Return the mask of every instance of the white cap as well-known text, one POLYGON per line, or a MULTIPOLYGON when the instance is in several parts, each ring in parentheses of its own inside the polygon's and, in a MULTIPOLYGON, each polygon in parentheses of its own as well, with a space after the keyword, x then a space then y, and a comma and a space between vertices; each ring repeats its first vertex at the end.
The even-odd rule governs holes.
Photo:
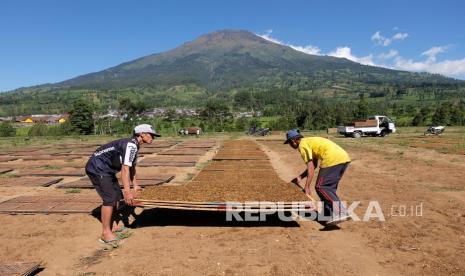
POLYGON ((142 125, 137 125, 134 129, 134 133, 136 134, 145 133, 149 133, 155 136, 160 137, 161 135, 154 130, 151 125, 147 124, 140 124, 142 125))

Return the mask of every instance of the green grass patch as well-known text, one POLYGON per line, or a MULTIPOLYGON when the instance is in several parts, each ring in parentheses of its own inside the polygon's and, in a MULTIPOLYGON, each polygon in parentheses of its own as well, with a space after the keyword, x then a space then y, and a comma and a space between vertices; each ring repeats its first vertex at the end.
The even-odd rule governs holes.
POLYGON ((20 177, 20 176, 16 174, 7 173, 5 174, 0 174, 0 178, 16 178, 20 177))
POLYGON ((204 169, 207 165, 211 163, 210 159, 209 161, 203 162, 199 162, 201 163, 196 164, 196 169, 200 170, 204 169))
POLYGON ((41 166, 40 168, 48 170, 55 170, 62 169, 62 167, 61 166, 51 165, 44 165, 46 166, 41 166))
POLYGON ((405 140, 401 140, 399 143, 400 146, 409 146, 409 142, 405 140))
POLYGON ((433 165, 433 161, 429 160, 426 160, 425 163, 426 165, 432 167, 433 165))
POLYGON ((65 192, 66 194, 70 194, 79 193, 81 192, 81 189, 77 188, 68 188, 70 189, 66 189, 65 192))
POLYGON ((186 178, 186 180, 190 180, 196 175, 193 173, 187 173, 186 178))

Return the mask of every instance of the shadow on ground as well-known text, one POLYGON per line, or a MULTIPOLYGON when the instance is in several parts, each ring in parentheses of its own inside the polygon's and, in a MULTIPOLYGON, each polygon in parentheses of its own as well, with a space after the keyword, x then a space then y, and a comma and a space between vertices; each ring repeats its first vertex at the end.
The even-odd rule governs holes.
MULTIPOLYGON (((138 215, 134 213, 134 208, 124 208, 126 209, 116 216, 120 220, 127 226, 131 228, 160 226, 179 226, 202 227, 300 227, 299 222, 292 220, 290 212, 285 212, 284 215, 287 221, 281 219, 277 213, 273 214, 266 214, 263 221, 241 221, 236 220, 228 221, 226 212, 206 211, 179 210, 169 209, 159 209, 155 208, 145 209, 138 215)), ((100 215, 97 209, 93 214, 96 219, 100 220, 100 215)), ((256 220, 260 220, 259 214, 255 213, 250 215, 256 220)), ((242 212, 236 215, 245 220, 246 214, 242 212)))
MULTIPOLYGON (((264 217, 264 221, 236 221, 238 220, 227 221, 226 212, 202 211, 172 210, 173 209, 145 209, 136 219, 133 224, 137 227, 160 226, 188 226, 219 227, 223 226, 230 227, 299 227, 300 225, 295 221, 284 221, 279 218, 277 214, 268 214, 264 217)), ((252 216, 255 220, 259 220, 259 214, 252 214, 252 216)), ((246 214, 242 212, 237 214, 243 219, 245 218, 246 214)), ((286 216, 289 220, 291 218, 291 214, 287 212, 286 216)))

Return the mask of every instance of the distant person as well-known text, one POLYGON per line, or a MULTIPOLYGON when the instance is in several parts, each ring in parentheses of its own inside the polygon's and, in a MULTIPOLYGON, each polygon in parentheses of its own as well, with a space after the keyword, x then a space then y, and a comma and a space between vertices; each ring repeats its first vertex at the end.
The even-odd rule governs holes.
POLYGON ((340 223, 351 219, 336 193, 339 181, 340 181, 351 160, 347 152, 335 143, 326 138, 318 137, 310 137, 304 138, 296 129, 287 131, 285 144, 289 144, 293 149, 298 149, 308 168, 301 174, 292 180, 292 182, 298 184, 303 178, 307 177, 304 189, 307 195, 311 197, 311 184, 315 170, 318 165, 318 161, 320 161, 320 170, 316 182, 315 189, 323 204, 323 212, 318 214, 317 221, 322 225, 326 227, 333 227, 340 223))
POLYGON ((140 186, 137 184, 136 171, 137 156, 140 145, 146 143, 151 144, 155 136, 161 136, 149 124, 142 124, 135 127, 131 138, 126 138, 113 141, 98 148, 91 156, 86 165, 86 173, 94 186, 97 192, 102 199, 101 215, 102 231, 101 237, 99 241, 106 244, 115 242, 121 239, 115 232, 121 232, 124 228, 123 226, 116 230, 117 224, 113 225, 114 221, 114 208, 118 209, 120 201, 124 198, 125 203, 132 207, 134 198, 134 192, 140 190, 140 186), (124 186, 122 191, 116 176, 117 172, 121 172, 121 179, 124 186), (132 182, 133 192, 130 188, 132 182))

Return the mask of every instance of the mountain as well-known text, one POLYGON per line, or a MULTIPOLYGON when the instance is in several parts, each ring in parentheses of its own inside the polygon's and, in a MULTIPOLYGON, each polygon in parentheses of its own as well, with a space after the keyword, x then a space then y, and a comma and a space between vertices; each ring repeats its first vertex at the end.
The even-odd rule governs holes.
POLYGON ((201 36, 172 50, 139 58, 99 72, 84 75, 52 85, 61 87, 95 89, 118 89, 131 87, 162 86, 166 87, 185 84, 193 84, 210 89, 224 89, 254 85, 258 83, 281 82, 285 80, 297 78, 312 81, 316 79, 337 81, 341 80, 345 81, 350 80, 368 83, 404 83, 408 82, 425 83, 454 83, 455 80, 437 75, 427 74, 421 74, 362 65, 343 58, 324 56, 309 55, 295 50, 289 47, 277 44, 264 39, 250 32, 241 30, 223 30, 201 36))
POLYGON ((251 102, 247 95, 241 95, 237 92, 253 92, 254 102, 260 103, 259 109, 265 106, 280 105, 283 98, 289 98, 290 94, 304 101, 316 98, 326 98, 332 100, 358 100, 361 94, 374 100, 393 103, 399 101, 403 104, 427 105, 450 99, 463 99, 465 94, 465 82, 434 74, 409 72, 364 65, 342 58, 326 56, 309 55, 285 46, 268 41, 248 31, 236 30, 223 30, 201 36, 172 50, 139 58, 102 71, 84 75, 58 83, 22 88, 0 94, 0 116, 17 115, 32 113, 57 113, 67 111, 76 98, 85 97, 92 100, 101 110, 117 107, 120 98, 129 98, 143 102, 149 107, 185 106, 194 107, 202 107, 208 99, 213 97, 240 108, 249 108, 237 101, 244 96, 244 103, 251 102))

